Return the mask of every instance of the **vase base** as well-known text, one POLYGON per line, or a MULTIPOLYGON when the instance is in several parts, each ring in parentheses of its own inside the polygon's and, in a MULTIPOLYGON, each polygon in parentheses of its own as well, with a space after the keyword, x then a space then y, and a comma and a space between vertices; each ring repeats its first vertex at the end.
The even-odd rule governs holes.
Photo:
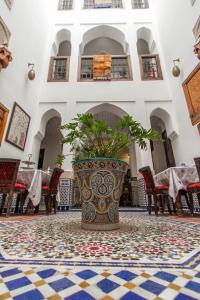
POLYGON ((88 230, 101 231, 107 231, 116 230, 120 228, 120 224, 118 223, 105 224, 89 223, 82 223, 82 229, 88 230))

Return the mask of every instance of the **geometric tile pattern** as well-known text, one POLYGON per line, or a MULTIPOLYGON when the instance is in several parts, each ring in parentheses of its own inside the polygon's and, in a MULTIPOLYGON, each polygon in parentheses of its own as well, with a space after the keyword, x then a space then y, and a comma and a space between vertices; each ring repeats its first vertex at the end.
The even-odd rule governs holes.
POLYGON ((59 265, 68 266, 78 265, 83 266, 96 266, 152 267, 174 267, 179 268, 195 267, 199 264, 200 256, 200 236, 199 234, 200 224, 186 224, 182 221, 180 222, 162 217, 158 218, 141 213, 121 213, 120 230, 102 232, 88 231, 82 229, 80 220, 81 215, 77 212, 72 214, 71 212, 47 217, 32 219, 22 222, 16 222, 2 221, 0 228, 0 243, 1 249, 0 264, 8 263, 35 264, 57 265, 59 260, 59 265))
POLYGON ((35 300, 45 299, 54 300, 64 299, 75 300, 88 300, 92 299, 107 300, 119 299, 126 300, 140 300, 144 299, 167 300, 185 300, 200 299, 200 257, 199 236, 200 222, 191 220, 191 222, 183 219, 149 216, 145 213, 121 213, 121 229, 117 231, 97 233, 80 230, 80 213, 70 213, 60 214, 54 216, 13 218, 7 219, 0 218, 0 299, 35 300), (66 246, 70 244, 74 246, 75 241, 79 250, 84 241, 88 243, 93 243, 93 249, 89 256, 82 255, 77 251, 72 258, 65 258, 63 254, 66 246), (129 251, 134 244, 135 258, 131 258, 123 255, 129 251), (121 256, 119 260, 112 253, 117 251, 116 244, 121 250, 121 256), (101 247, 105 252, 103 257, 96 244, 97 236, 101 247), (47 249, 51 257, 45 257, 47 249), (104 249, 113 249, 107 252, 104 249), (110 237, 114 237, 115 241, 110 237))

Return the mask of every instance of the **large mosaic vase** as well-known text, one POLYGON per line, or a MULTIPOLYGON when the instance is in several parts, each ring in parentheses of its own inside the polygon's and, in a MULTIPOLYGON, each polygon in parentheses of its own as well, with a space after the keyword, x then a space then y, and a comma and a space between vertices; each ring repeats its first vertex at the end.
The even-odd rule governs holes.
POLYGON ((122 191, 123 181, 129 165, 123 161, 112 159, 100 158, 98 159, 88 159, 74 162, 73 166, 76 177, 77 176, 82 202, 82 228, 92 230, 113 230, 119 228, 119 202, 122 191))

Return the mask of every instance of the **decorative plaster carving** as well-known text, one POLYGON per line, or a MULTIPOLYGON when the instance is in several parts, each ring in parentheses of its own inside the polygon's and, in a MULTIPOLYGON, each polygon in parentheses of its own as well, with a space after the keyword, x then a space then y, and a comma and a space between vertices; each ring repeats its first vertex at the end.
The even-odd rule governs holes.
POLYGON ((7 68, 8 64, 12 61, 12 55, 8 48, 4 45, 0 45, 0 72, 2 68, 7 68))
POLYGON ((200 37, 199 35, 199 40, 198 41, 194 46, 194 53, 197 54, 197 57, 200 61, 200 37))

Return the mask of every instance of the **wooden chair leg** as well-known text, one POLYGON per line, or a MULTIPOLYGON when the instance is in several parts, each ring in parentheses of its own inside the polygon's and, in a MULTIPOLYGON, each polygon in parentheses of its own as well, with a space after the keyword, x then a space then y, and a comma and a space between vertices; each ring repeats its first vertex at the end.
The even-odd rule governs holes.
POLYGON ((49 195, 45 195, 44 198, 45 196, 45 204, 46 210, 46 214, 49 215, 49 195))
POLYGON ((169 196, 169 198, 171 201, 173 209, 174 214, 176 214, 176 205, 172 197, 169 196))
POLYGON ((160 209, 162 213, 163 215, 164 213, 164 206, 165 202, 164 199, 164 195, 158 195, 158 197, 160 205, 160 209))
POLYGON ((53 202, 54 214, 56 214, 57 210, 57 206, 56 195, 54 195, 53 198, 53 202))
POLYGON ((197 196, 199 205, 200 207, 200 193, 197 194, 197 196))
POLYGON ((35 207, 34 212, 34 214, 38 214, 39 212, 39 204, 35 207))
POLYGON ((155 194, 153 194, 154 203, 155 215, 158 216, 158 212, 157 199, 157 195, 155 194))
POLYGON ((189 197, 190 205, 190 210, 192 217, 194 214, 194 206, 193 197, 192 193, 188 193, 189 197))
POLYGON ((150 216, 151 214, 151 207, 152 197, 149 193, 148 198, 148 212, 150 216))
POLYGON ((23 214, 23 210, 25 202, 26 202, 26 198, 28 194, 28 190, 24 190, 26 191, 21 192, 20 197, 20 209, 19 207, 20 214, 23 214))
POLYGON ((9 217, 10 216, 10 212, 12 204, 13 198, 13 194, 14 194, 12 190, 9 194, 7 201, 6 213, 6 217, 9 217))
POLYGON ((190 211, 191 211, 190 204, 191 206, 191 202, 188 197, 188 193, 186 191, 184 194, 187 205, 190 211))
POLYGON ((7 194, 3 194, 2 197, 0 209, 0 216, 3 212, 6 200, 7 194))
MULTIPOLYGON (((165 196, 168 209, 170 216, 172 213, 172 212, 170 204, 170 199, 168 195, 165 196)), ((175 205, 174 206, 175 208, 175 205)))

